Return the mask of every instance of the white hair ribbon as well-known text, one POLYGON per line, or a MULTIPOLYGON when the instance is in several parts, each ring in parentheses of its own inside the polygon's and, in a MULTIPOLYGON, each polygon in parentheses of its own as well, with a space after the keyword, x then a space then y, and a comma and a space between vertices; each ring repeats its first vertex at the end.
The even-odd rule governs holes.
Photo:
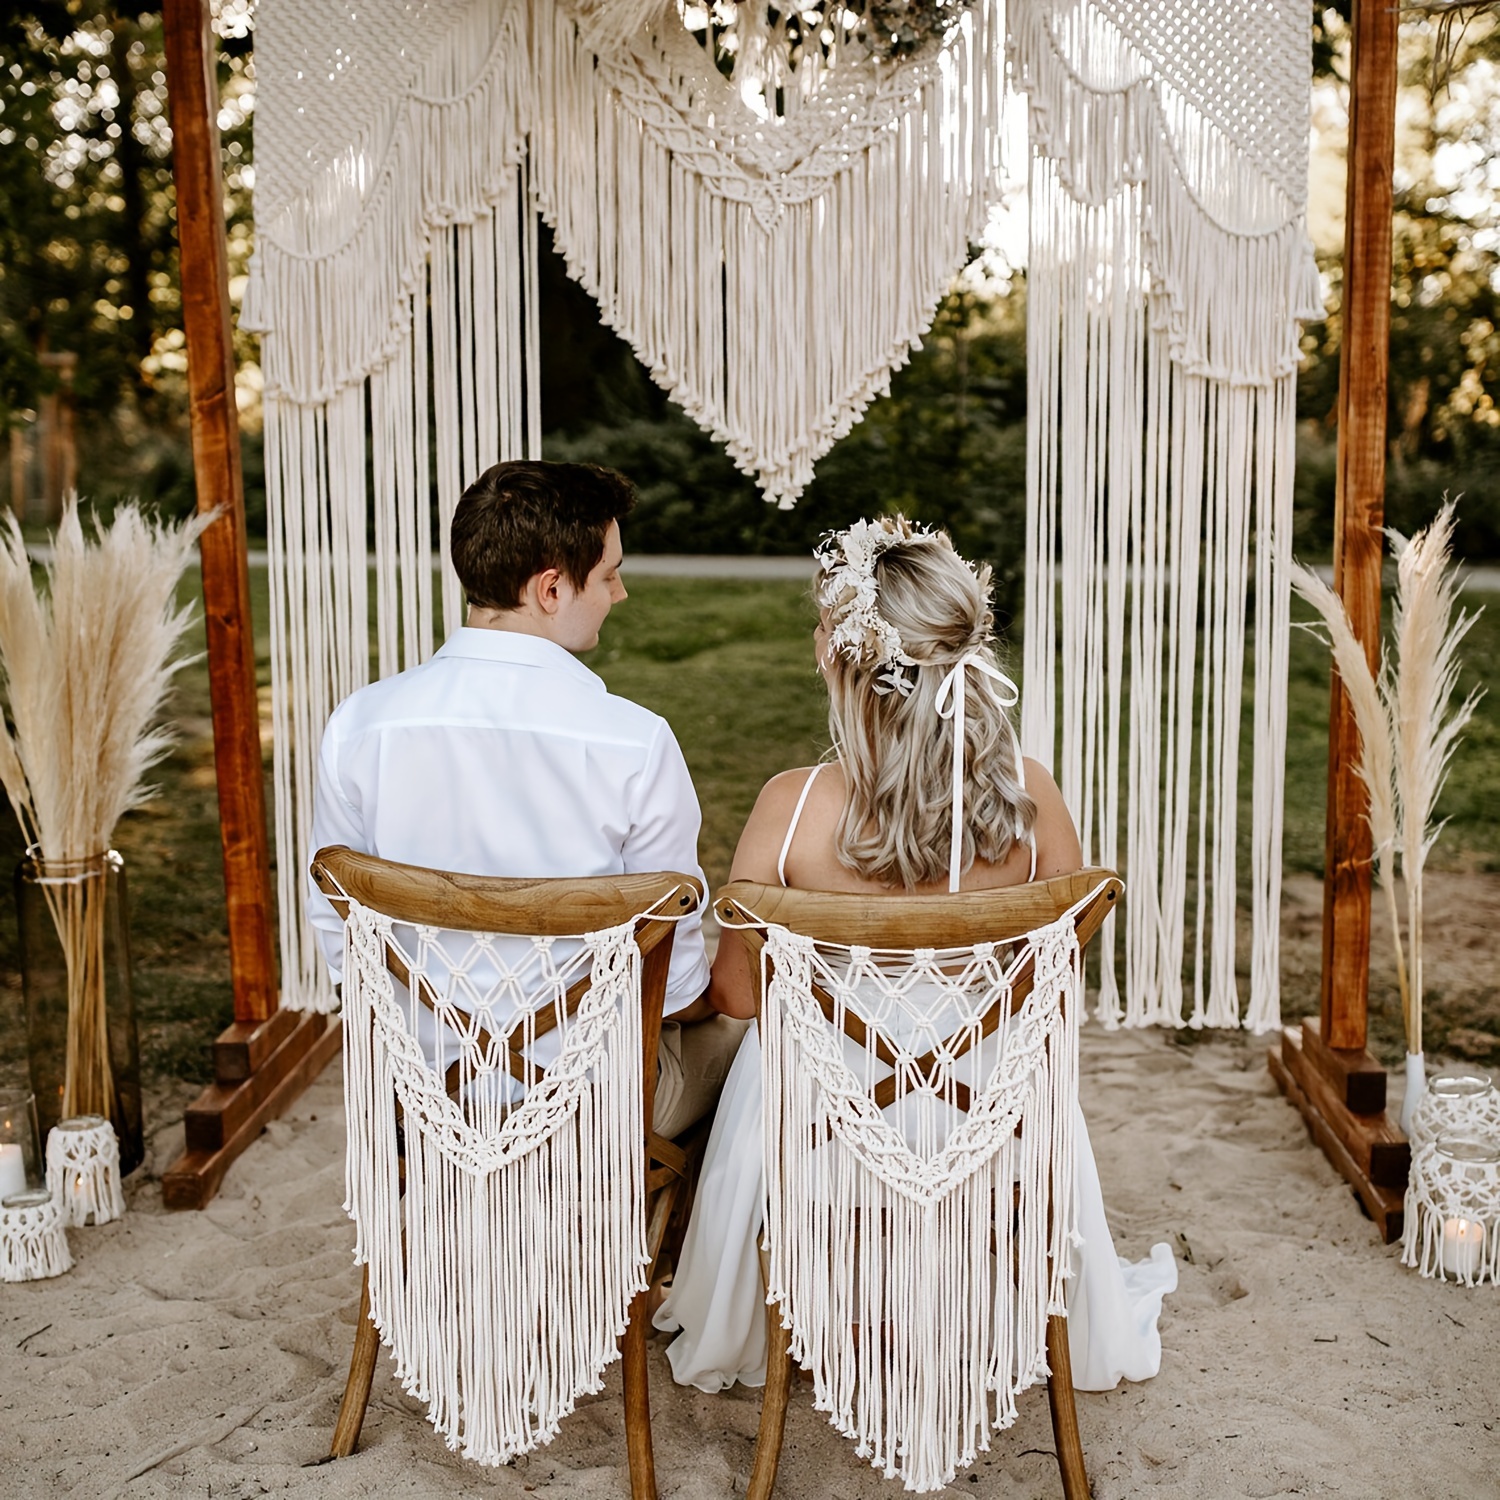
POLYGON ((954 894, 959 890, 963 843, 963 801, 966 677, 966 669, 972 666, 994 680, 1001 689, 1000 703, 1008 708, 1019 701, 1019 687, 980 652, 971 650, 963 655, 944 676, 937 691, 935 706, 940 718, 951 719, 953 726, 952 790, 952 815, 950 844, 949 891, 954 894))

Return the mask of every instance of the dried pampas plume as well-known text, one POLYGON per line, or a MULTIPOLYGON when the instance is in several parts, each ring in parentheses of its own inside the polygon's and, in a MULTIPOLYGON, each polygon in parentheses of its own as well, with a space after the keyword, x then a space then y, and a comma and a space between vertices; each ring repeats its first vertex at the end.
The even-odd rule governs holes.
MULTIPOLYGON (((110 527, 96 522, 87 535, 74 497, 69 497, 38 589, 19 526, 9 513, 0 527, 0 674, 6 714, 0 716, 0 778, 27 840, 43 864, 81 864, 106 852, 120 817, 152 795, 143 778, 169 748, 172 735, 155 723, 173 677, 185 661, 174 657, 192 610, 175 606, 175 587, 211 515, 176 525, 151 522, 133 505, 121 509, 110 527)), ((68 967, 68 1038, 64 1114, 112 1114, 103 975, 103 917, 94 879, 42 885, 68 967)))
POLYGON ((1457 649, 1478 616, 1456 609, 1459 581, 1450 556, 1455 504, 1447 500, 1430 526, 1410 541, 1390 530, 1397 568, 1391 651, 1383 650, 1379 675, 1373 674, 1339 597, 1308 568, 1292 564, 1291 585, 1315 608, 1325 625, 1338 673, 1349 698, 1362 744, 1356 769, 1368 792, 1375 873, 1388 902, 1394 938, 1408 1054, 1422 1055, 1423 954, 1422 950, 1423 878, 1427 857, 1443 826, 1431 821, 1453 751, 1482 693, 1476 688, 1460 705, 1452 705, 1459 669, 1457 649), (1397 855, 1406 896, 1406 941, 1403 945, 1394 881, 1397 855))

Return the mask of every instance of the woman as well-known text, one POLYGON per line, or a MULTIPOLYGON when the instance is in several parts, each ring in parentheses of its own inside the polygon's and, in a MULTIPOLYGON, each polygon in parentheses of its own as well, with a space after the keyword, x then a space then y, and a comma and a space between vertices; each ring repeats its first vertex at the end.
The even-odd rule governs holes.
MULTIPOLYGON (((817 665, 828 687, 835 760, 777 775, 763 789, 738 845, 730 877, 797 888, 879 896, 985 890, 1069 873, 1083 866, 1078 835, 1054 780, 1038 762, 1022 758, 1006 711, 1018 693, 996 664, 987 567, 976 570, 956 555, 946 534, 918 530, 899 517, 857 524, 818 551, 820 618, 814 637, 817 665)), ((708 1391, 765 1381, 764 1294, 756 1249, 762 1220, 759 1045, 753 1030, 741 1046, 719 1106, 678 1271, 655 1324, 681 1333, 668 1350, 676 1380, 708 1391)), ((1163 1244, 1140 1267, 1125 1267, 1114 1257, 1090 1148, 1078 1119, 1079 1231, 1085 1243, 1069 1289, 1069 1330, 1075 1385, 1096 1390, 1155 1374, 1161 1360, 1156 1324, 1162 1295, 1176 1286, 1175 1265, 1163 1244)), ((756 980, 739 936, 725 930, 713 966, 709 999, 728 1016, 754 1016, 756 980)))

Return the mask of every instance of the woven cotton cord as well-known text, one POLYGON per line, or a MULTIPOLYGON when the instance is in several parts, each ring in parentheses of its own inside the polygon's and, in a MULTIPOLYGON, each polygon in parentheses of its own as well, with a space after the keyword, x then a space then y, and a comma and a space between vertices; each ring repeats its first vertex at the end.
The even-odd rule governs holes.
POLYGON ((101 1117, 91 1116, 61 1122, 49 1132, 46 1151, 46 1181, 67 1227, 82 1227, 91 1221, 98 1226, 120 1218, 126 1210, 121 1180, 118 1137, 112 1125, 101 1117))
MULTIPOLYGON (((1019 689, 1015 682, 995 666, 981 651, 972 650, 965 653, 945 675, 938 689, 935 704, 939 716, 951 720, 953 727, 952 783, 952 806, 950 840, 949 891, 954 894, 959 890, 963 855, 963 789, 965 761, 966 670, 972 667, 990 678, 999 685, 1001 704, 1008 709, 1019 701, 1019 689)), ((1019 774, 1022 750, 1012 731, 1012 738, 1019 774)))
POLYGON ((345 1000, 348 1209, 357 1226, 356 1258, 369 1265, 371 1316, 393 1353, 402 1387, 429 1405, 429 1419, 451 1448, 478 1462, 497 1466, 550 1440, 580 1395, 599 1390, 646 1274, 639 950, 632 922, 577 937, 579 952, 560 961, 552 941, 418 928, 407 952, 391 919, 351 901, 346 927, 345 1000), (475 1031, 494 995, 513 999, 516 984, 543 978, 541 1002, 518 1010, 509 1030, 526 1052, 535 1038, 535 1019, 586 965, 593 983, 560 1032, 560 1055, 521 1100, 507 1093, 498 1035, 482 1047, 475 1031), (430 1063, 416 1037, 417 998, 398 999, 386 954, 399 955, 415 985, 426 983, 441 1027, 457 1039, 464 1106, 448 1097, 444 1072, 430 1063), (405 1139, 405 1203, 401 1202, 401 1158, 393 1100, 401 1101, 405 1139), (476 968, 499 976, 486 992, 474 986, 476 968))
MULTIPOLYGON (((1016 1416, 1015 1395, 1046 1375, 1046 1320, 1063 1309, 1063 1283, 1076 1235, 1073 1167, 1080 963, 1074 911, 1025 937, 1010 957, 1003 945, 891 953, 819 943, 771 924, 762 954, 762 1036, 770 1299, 780 1305, 795 1359, 813 1371, 815 1403, 873 1465, 917 1492, 940 1488, 1016 1416), (941 1030, 949 1047, 994 1007, 1000 1012, 990 1064, 975 1050, 970 1110, 942 1139, 926 1127, 933 1106, 952 1106, 953 1054, 926 1083, 913 1084, 912 1064, 941 1030), (856 1014, 893 1055, 899 1100, 916 1102, 916 1146, 875 1103, 847 1054, 842 1020, 856 1014), (1012 1014, 1012 986, 1029 962, 1034 989, 1012 1014), (812 993, 814 983, 835 1001, 831 1020, 812 993), (1022 1184, 1019 1219, 1012 1212, 1013 1185, 1022 1184)), ((863 1054, 866 1072, 873 1066, 870 1040, 863 1054)))
POLYGON ((18 1282, 51 1278, 71 1270, 73 1262, 59 1207, 41 1189, 17 1196, 17 1206, 0 1208, 0 1282, 18 1282))

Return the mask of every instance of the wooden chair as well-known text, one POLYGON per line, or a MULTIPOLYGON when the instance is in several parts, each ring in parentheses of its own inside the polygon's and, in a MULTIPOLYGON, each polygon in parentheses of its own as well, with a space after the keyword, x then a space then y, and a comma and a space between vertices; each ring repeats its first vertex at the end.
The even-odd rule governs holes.
MULTIPOLYGON (((1080 954, 1124 893, 1122 882, 1108 870, 1090 869, 1066 877, 986 892, 936 896, 868 898, 735 882, 717 894, 714 911, 722 927, 738 929, 754 959, 765 959, 769 934, 778 929, 822 944, 878 950, 883 963, 913 957, 919 949, 964 950, 979 944, 1013 944, 998 950, 1015 964, 1009 989, 1009 1011, 1014 1016, 1034 990, 1033 952, 1025 945, 1030 934, 1071 915, 1080 954)), ((774 1487, 793 1372, 792 1334, 778 1305, 768 1307, 768 1359, 761 1418, 748 1492, 749 1500, 770 1500, 774 1487)), ((1064 1494, 1068 1500, 1085 1500, 1090 1493, 1077 1421, 1065 1317, 1047 1316, 1045 1339, 1050 1409, 1064 1494)), ((861 1048, 896 1066, 881 1036, 844 1007, 836 1014, 833 998, 815 979, 809 988, 825 1018, 861 1048)), ((976 1032, 951 1049, 950 1061, 995 1032, 1005 1019, 998 1001, 984 1016, 976 1032)), ((867 1091, 876 1106, 885 1110, 898 1096, 894 1073, 867 1091)), ((934 1069, 935 1052, 900 1060, 907 1082, 934 1069)), ((949 1080, 947 1101, 968 1114, 971 1090, 949 1080)), ((766 1148, 769 1196, 780 1167, 770 1138, 766 1148)), ((757 997, 763 1036, 766 1022, 765 993, 757 997)), ((815 1130, 815 1147, 828 1139, 826 1125, 815 1130)), ((752 964, 773 984, 769 964, 752 964)), ((795 1140, 783 1140, 782 1152, 799 1149, 795 1140)), ((770 1238, 775 1228, 774 1205, 767 1224, 770 1238)), ((1050 1234, 1052 1209, 1049 1195, 1046 1220, 1050 1234)), ((1018 1212, 1022 1187, 1015 1187, 1018 1212)))
MULTIPOLYGON (((640 954, 641 1060, 640 1075, 646 1136, 645 1170, 647 1249, 651 1262, 648 1286, 661 1272, 669 1224, 682 1218, 682 1201, 694 1167, 693 1148, 651 1132, 662 1008, 676 922, 702 898, 696 878, 670 873, 575 879, 503 879, 454 873, 398 864, 340 846, 319 850, 312 864, 313 878, 347 922, 352 901, 395 922, 454 935, 509 934, 538 939, 600 932, 634 921, 634 939, 640 954)), ((656 1500, 646 1358, 648 1328, 647 1293, 641 1290, 632 1300, 622 1341, 627 1450, 633 1500, 656 1500)), ((367 1259, 363 1277, 356 1340, 329 1456, 335 1460, 354 1453, 366 1410, 381 1339, 371 1312, 370 1267, 367 1259)), ((577 1013, 595 978, 590 971, 569 986, 561 999, 536 1011, 527 1046, 577 1013)), ((503 1038, 505 1069, 529 1088, 546 1077, 546 1069, 524 1055, 518 1037, 503 1038)), ((397 944, 384 943, 385 967, 409 995, 414 977, 397 944)), ((434 1006, 431 982, 417 973, 415 995, 430 1011, 434 1006)), ((443 1078, 450 1098, 460 1097, 456 1061, 443 1078)), ((349 1015, 346 973, 346 1048, 351 1026, 370 1026, 369 1016, 349 1015)), ((497 1044, 480 1025, 473 1038, 481 1049, 497 1044)))

